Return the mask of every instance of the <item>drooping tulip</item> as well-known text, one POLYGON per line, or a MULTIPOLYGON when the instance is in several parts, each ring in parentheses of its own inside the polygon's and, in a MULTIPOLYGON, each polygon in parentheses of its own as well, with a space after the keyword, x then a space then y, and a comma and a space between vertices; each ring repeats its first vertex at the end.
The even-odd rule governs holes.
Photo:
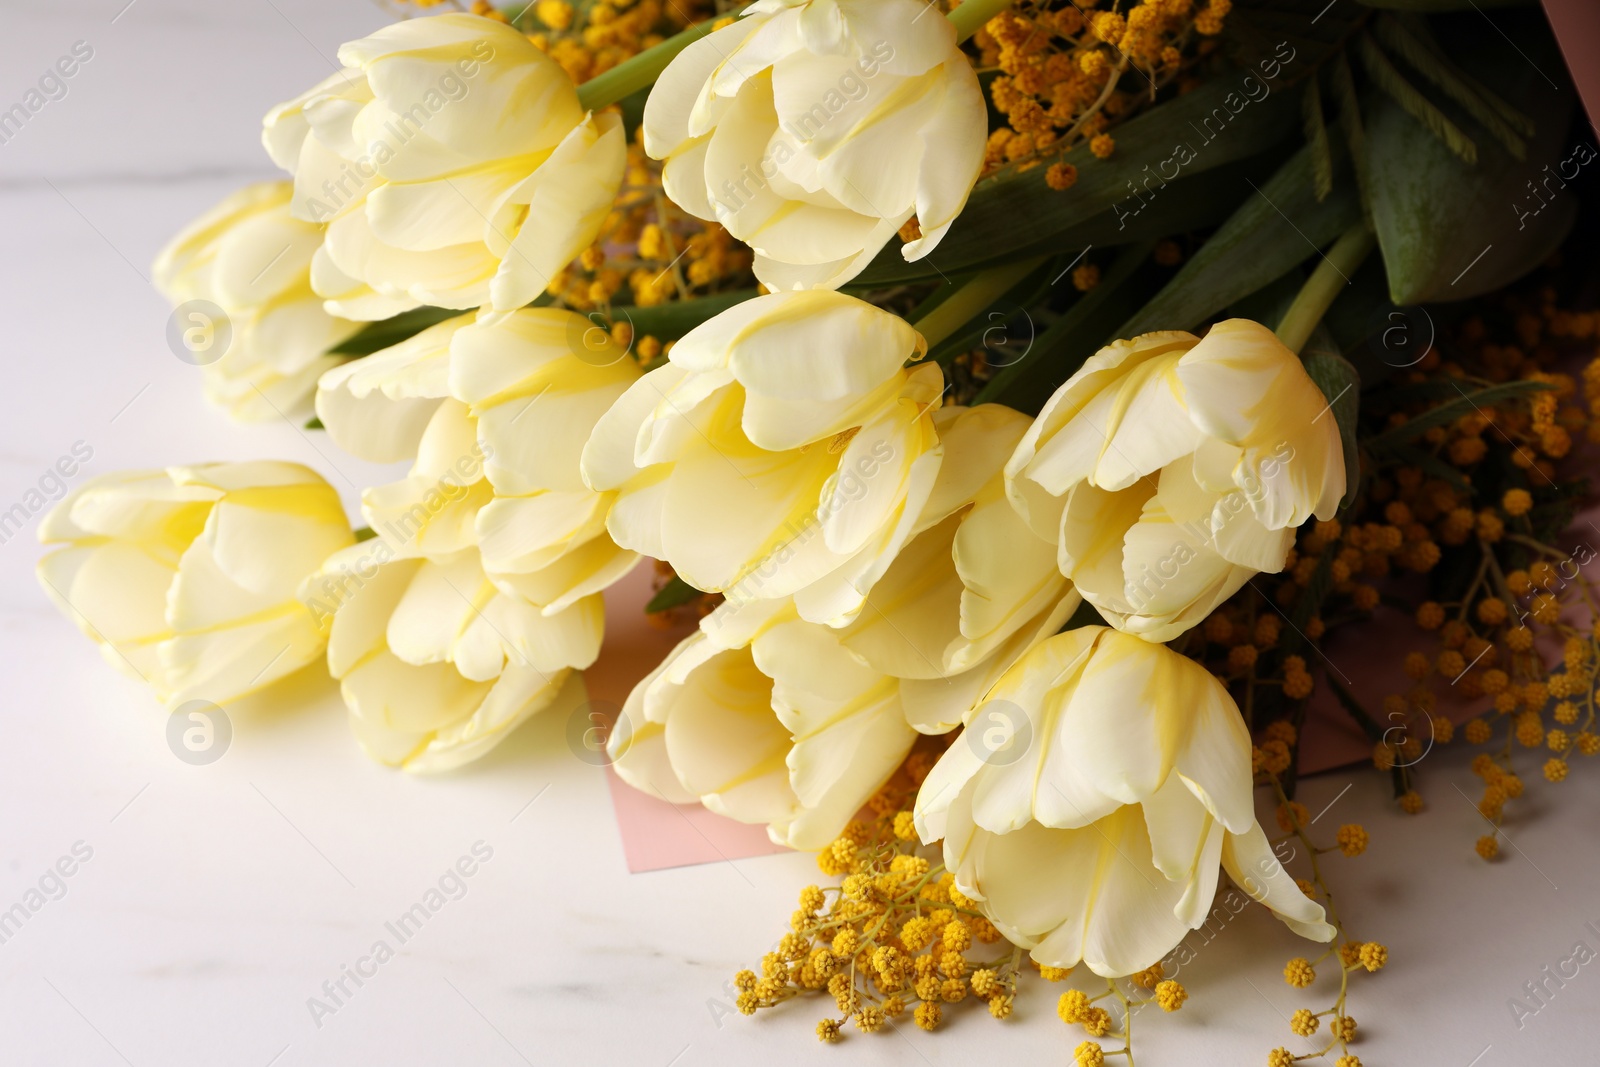
POLYGON ((1057 546, 1059 568, 1112 625, 1152 641, 1167 641, 1200 622, 1256 573, 1281 571, 1297 527, 1311 517, 1332 518, 1347 483, 1339 432, 1329 404, 1295 355, 1261 324, 1234 318, 1214 325, 1202 340, 1184 332, 1153 333, 1113 343, 1089 359, 1049 400, 1005 467, 1010 497, 1036 534, 1057 546))
POLYGON ((1323 942, 1335 936, 1322 911, 1285 872, 1254 815, 1250 742, 1239 711, 1223 686, 1202 667, 1168 649, 1105 627, 1089 626, 1052 636, 1015 663, 997 683, 920 788, 914 820, 925 843, 943 839, 944 860, 961 892, 974 899, 1000 930, 1044 965, 1070 967, 1082 961, 1098 975, 1121 976, 1147 968, 1205 922, 1215 893, 1219 868, 1299 934, 1323 942))

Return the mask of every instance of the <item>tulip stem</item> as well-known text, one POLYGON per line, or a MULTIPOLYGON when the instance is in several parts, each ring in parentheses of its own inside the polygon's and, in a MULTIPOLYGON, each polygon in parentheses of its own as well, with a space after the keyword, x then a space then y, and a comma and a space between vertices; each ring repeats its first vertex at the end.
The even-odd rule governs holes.
POLYGON ((1359 266, 1375 245, 1374 235, 1365 223, 1359 223, 1339 238, 1303 285, 1275 330, 1276 335, 1285 346, 1297 353, 1302 349, 1339 293, 1347 286, 1359 266))
POLYGON ((1014 262, 979 273, 913 323, 932 349, 988 309, 993 302, 1015 286, 1042 263, 1044 256, 1014 262))
POLYGON ((711 19, 694 25, 590 79, 578 87, 579 102, 587 110, 600 110, 652 85, 670 62, 687 47, 711 33, 720 19, 711 19))
POLYGON ((1010 6, 1013 0, 964 0, 948 14, 948 19, 955 26, 959 41, 964 41, 973 35, 992 18, 1010 6))

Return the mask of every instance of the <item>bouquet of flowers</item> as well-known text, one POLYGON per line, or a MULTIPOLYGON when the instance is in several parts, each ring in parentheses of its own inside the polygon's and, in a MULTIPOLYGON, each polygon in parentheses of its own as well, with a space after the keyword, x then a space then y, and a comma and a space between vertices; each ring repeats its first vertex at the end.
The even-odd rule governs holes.
POLYGON ((1578 456, 1600 440, 1600 326, 1588 264, 1563 258, 1588 229, 1574 188, 1595 156, 1550 32, 1537 13, 1440 0, 714 0, 540 0, 520 9, 417 1, 400 21, 339 49, 340 70, 265 115, 262 144, 287 177, 239 190, 171 240, 154 269, 207 397, 241 419, 288 419, 354 456, 410 470, 362 492, 359 528, 318 473, 289 462, 210 463, 103 475, 77 487, 43 522, 42 585, 104 653, 174 708, 229 704, 316 664, 338 681, 356 740, 376 760, 415 772, 445 772, 483 756, 595 661, 606 633, 604 592, 648 556, 655 565, 652 617, 689 633, 635 688, 601 741, 616 775, 656 797, 766 827, 774 843, 814 852, 825 884, 808 886, 775 950, 734 979, 743 1013, 816 999, 823 1041, 913 1021, 928 1031, 965 1005, 1010 1018, 1020 982, 1082 979, 1058 999, 1083 1067, 1126 1054, 1139 1006, 1182 1007, 1172 954, 1208 918, 1223 875, 1305 941, 1283 975, 1297 989, 1335 971, 1337 994, 1289 1021, 1341 1067, 1358 1067, 1349 983, 1387 964, 1384 945, 1348 934, 1318 858, 1362 853, 1368 831, 1352 823, 1319 842, 1295 793, 1308 714, 1343 715, 1362 731, 1404 814, 1424 810, 1422 757, 1458 736, 1477 746, 1486 861, 1530 759, 1550 784, 1595 752, 1596 599, 1582 568, 1594 550, 1562 541, 1585 496, 1578 456), (1403 640, 1393 693, 1342 677, 1325 643, 1403 640))

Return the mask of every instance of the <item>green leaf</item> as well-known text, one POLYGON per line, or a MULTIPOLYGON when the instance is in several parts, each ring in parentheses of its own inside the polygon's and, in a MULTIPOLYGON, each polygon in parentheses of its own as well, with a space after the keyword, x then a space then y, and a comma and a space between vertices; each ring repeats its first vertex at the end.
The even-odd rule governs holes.
POLYGON ((1311 640, 1304 634, 1312 617, 1318 613, 1332 586, 1331 567, 1338 551, 1338 543, 1330 543, 1324 548, 1306 585, 1295 599, 1289 618, 1293 634, 1285 638, 1285 651, 1298 650, 1306 646, 1311 640))
MULTIPOLYGON (((1134 198, 1094 217, 1063 234, 1050 236, 1013 249, 990 249, 990 258, 938 275, 928 260, 899 265, 908 273, 901 281, 927 281, 939 277, 954 279, 966 273, 987 270, 1015 260, 1060 252, 1065 245, 1069 257, 1085 247, 1106 248, 1156 240, 1174 234, 1213 227, 1226 219, 1248 193, 1250 181, 1261 185, 1281 162, 1282 150, 1263 153, 1172 182, 1159 197, 1148 197, 1141 208, 1134 198)), ((882 289, 882 282, 868 285, 869 289, 882 289)), ((941 268, 945 262, 935 251, 941 268)))
POLYGON ((1288 70, 1288 81, 1297 82, 1308 77, 1342 45, 1369 14, 1357 6, 1341 3, 1329 4, 1327 0, 1235 0, 1228 15, 1223 42, 1232 61, 1243 69, 1253 68, 1265 74, 1278 63, 1288 70), (1285 52, 1293 58, 1284 63, 1285 52))
POLYGON ((1360 110, 1359 98, 1346 55, 1341 51, 1331 64, 1331 75, 1340 110, 1339 122, 1345 134, 1346 146, 1349 152, 1359 191, 1363 216, 1370 228, 1372 224, 1371 198, 1365 130, 1360 110))
POLYGON ((354 335, 329 350, 329 354, 355 356, 365 356, 402 342, 432 326, 449 319, 472 314, 472 310, 454 310, 424 306, 401 313, 388 319, 369 323, 354 335))
POLYGON ((1319 203, 1332 192, 1333 176, 1333 164, 1327 131, 1324 119, 1318 78, 1309 80, 1303 99, 1303 122, 1306 141, 1312 152, 1314 189, 1319 203))
POLYGON ((1017 362, 999 371, 978 394, 972 403, 998 402, 1027 413, 1036 413, 1048 397, 1104 343, 1113 328, 1137 303, 1132 282, 1141 268, 1150 269, 1151 241, 1123 248, 1096 286, 1073 303, 1060 318, 1049 326, 1017 362))
MULTIPOLYGON (((1482 24, 1487 16, 1435 21, 1441 46, 1453 63, 1523 112, 1539 117, 1538 128, 1528 143, 1527 162, 1518 162, 1495 140, 1480 144, 1478 166, 1469 166, 1433 138, 1425 136, 1417 121, 1385 94, 1372 95, 1366 116, 1367 162, 1374 226, 1387 271, 1391 301, 1398 305, 1465 300, 1501 288, 1545 260, 1563 240, 1578 212, 1577 192, 1561 188, 1583 162, 1567 154, 1565 141, 1574 95, 1568 82, 1553 88, 1541 71, 1563 78, 1561 56, 1538 13, 1502 13, 1496 19, 1528 61, 1508 50, 1505 39, 1482 24), (1545 195, 1532 195, 1529 182, 1545 195)), ((1442 101, 1437 107, 1455 120, 1466 121, 1471 117, 1454 102, 1442 101)))
POLYGON ((1395 68, 1369 34, 1361 34, 1358 53, 1369 75, 1381 90, 1428 130, 1465 163, 1475 166, 1478 156, 1477 144, 1469 136, 1416 88, 1395 68))
POLYGON ((1367 440, 1367 447, 1374 452, 1382 452, 1396 445, 1411 442, 1432 427, 1446 425, 1468 414, 1529 393, 1555 388, 1552 384, 1538 381, 1519 380, 1469 392, 1457 385, 1458 397, 1415 417, 1403 424, 1384 431, 1367 440))
POLYGON ((756 289, 743 289, 687 300, 675 301, 647 307, 613 305, 611 322, 625 321, 632 325, 634 337, 652 336, 663 341, 678 339, 697 326, 731 307, 757 295, 756 289))
POLYGON ((1389 456, 1408 466, 1415 466, 1427 476, 1445 481, 1460 490, 1470 491, 1470 484, 1460 469, 1445 462, 1432 453, 1424 451, 1411 445, 1402 445, 1390 446, 1386 451, 1389 456))
MULTIPOLYGON (((1324 670, 1323 675, 1340 704, 1375 745, 1385 739, 1387 732, 1346 688, 1334 677, 1333 672, 1324 670)), ((1394 797, 1400 797, 1409 790, 1405 765, 1395 765, 1390 772, 1394 797)))
POLYGON ((667 583, 657 590, 645 607, 645 613, 650 614, 662 612, 692 602, 705 594, 701 591, 690 585, 675 574, 667 583))
POLYGON ((1330 410, 1318 418, 1333 417, 1337 423, 1343 448, 1343 456, 1347 487, 1340 505, 1341 509, 1349 506, 1354 499, 1360 483, 1360 460, 1357 439, 1357 423, 1361 382, 1354 367, 1338 353, 1337 347, 1326 329, 1319 326, 1312 336, 1302 357, 1307 373, 1329 402, 1330 410))
POLYGON ((1154 330, 1192 330, 1218 312, 1272 282, 1307 259, 1359 221, 1360 212, 1351 182, 1338 183, 1326 201, 1316 202, 1312 179, 1312 150, 1305 146, 1250 196, 1154 298, 1115 332, 1117 337, 1130 337, 1154 330))
MULTIPOLYGON (((1061 264, 1053 258, 1041 264, 991 303, 988 309, 970 319, 966 325, 930 348, 925 359, 943 364, 960 354, 979 347, 987 348, 997 328, 1000 334, 999 343, 1004 344, 1010 339, 1005 326, 1019 314, 1026 314, 1026 309, 1040 301, 1050 289, 1052 282, 1060 274, 1061 264)), ((919 322, 925 312, 920 307, 911 320, 914 324, 919 322)))
POLYGON ((1043 165, 1024 172, 1008 171, 979 183, 961 214, 927 261, 904 263, 899 244, 893 240, 856 281, 856 285, 879 285, 932 278, 1052 242, 1051 252, 1076 243, 1073 228, 1104 214, 1114 223, 1162 199, 1180 199, 1179 180, 1264 152, 1295 130, 1298 109, 1292 93, 1282 91, 1283 75, 1275 83, 1239 70, 1225 70, 1208 79, 1201 87, 1157 105, 1114 129, 1116 152, 1107 160, 1096 159, 1084 143, 1060 157, 1078 168, 1078 181, 1067 191, 1049 189, 1043 165))
POLYGON ((1422 21, 1408 16, 1416 24, 1386 15, 1377 19, 1376 32, 1383 44, 1443 91, 1504 145, 1508 153, 1518 160, 1526 159, 1525 136, 1531 136, 1536 128, 1532 120, 1522 115, 1484 87, 1461 74, 1439 53, 1422 21))

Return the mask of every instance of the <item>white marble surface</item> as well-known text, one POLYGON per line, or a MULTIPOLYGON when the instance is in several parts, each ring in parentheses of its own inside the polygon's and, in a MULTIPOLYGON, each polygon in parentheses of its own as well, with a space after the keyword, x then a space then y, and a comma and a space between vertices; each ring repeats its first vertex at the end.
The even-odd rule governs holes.
MULTIPOLYGON (((620 1064, 1067 1062, 1080 1035, 1063 1029, 1040 982, 1006 1025, 969 1012, 936 1037, 905 1029, 822 1049, 810 1035, 820 1004, 747 1019, 730 1014, 723 983, 780 934, 811 860, 786 855, 634 876, 626 872, 601 772, 569 755, 558 719, 535 723, 478 766, 448 779, 420 780, 381 770, 358 754, 331 691, 311 691, 293 714, 236 714, 233 746, 216 765, 188 767, 166 748, 161 711, 148 693, 109 669, 35 588, 31 532, 0 546, 0 646, 4 743, 0 745, 0 909, 8 908, 79 842, 93 855, 0 951, 0 1063, 81 1065, 620 1064), (384 929, 478 841, 494 851, 466 887, 319 1027, 306 1001, 387 933, 384 929)), ((256 142, 259 114, 327 72, 337 43, 381 24, 386 13, 359 0, 54 0, 0 5, 0 110, 81 39, 95 56, 0 152, 0 283, 6 337, 0 434, 0 508, 9 507, 77 440, 94 448, 87 471, 228 457, 283 456, 318 466, 353 502, 356 486, 380 476, 285 424, 238 428, 200 404, 195 371, 172 356, 162 339, 167 310, 143 277, 162 238, 235 185, 272 173, 256 142)), ((1600 1020, 1600 963, 1589 964, 1518 1030, 1506 1002, 1582 940, 1600 950, 1600 825, 1600 766, 1585 766, 1559 791, 1537 784, 1509 821, 1507 859, 1486 867, 1470 851, 1479 830, 1464 753, 1432 754, 1423 768, 1431 812, 1414 820, 1388 813, 1385 781, 1369 772, 1334 773, 1305 784, 1305 801, 1329 823, 1363 820, 1375 838, 1366 858, 1330 861, 1353 929, 1392 947, 1390 968, 1356 983, 1350 1009, 1363 1025, 1365 1063, 1454 1067, 1591 1062, 1600 1020)), ((1180 1016, 1140 1020, 1140 1064, 1260 1064, 1273 1044, 1306 1051, 1281 1018, 1310 999, 1283 986, 1279 970, 1298 945, 1278 924, 1254 908, 1224 928, 1183 973, 1194 998, 1180 1016)))

